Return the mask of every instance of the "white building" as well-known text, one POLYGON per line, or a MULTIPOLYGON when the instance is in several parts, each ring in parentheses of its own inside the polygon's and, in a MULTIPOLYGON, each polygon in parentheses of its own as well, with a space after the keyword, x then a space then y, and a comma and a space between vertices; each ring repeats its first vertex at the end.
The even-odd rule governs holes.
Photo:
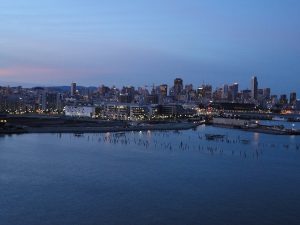
POLYGON ((64 111, 66 116, 79 117, 93 117, 95 114, 95 107, 81 106, 65 106, 64 111))

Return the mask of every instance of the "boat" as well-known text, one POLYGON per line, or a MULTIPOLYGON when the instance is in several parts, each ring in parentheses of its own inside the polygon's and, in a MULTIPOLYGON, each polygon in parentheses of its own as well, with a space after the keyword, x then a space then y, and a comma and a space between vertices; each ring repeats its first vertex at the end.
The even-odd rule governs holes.
POLYGON ((287 121, 287 119, 283 117, 277 116, 275 116, 271 119, 274 121, 287 121))
POLYGON ((125 136, 125 132, 119 132, 112 134, 117 137, 121 136, 125 136))
POLYGON ((74 136, 77 137, 83 137, 83 133, 74 133, 74 136))
POLYGON ((243 139, 242 141, 241 139, 241 143, 245 144, 249 144, 250 142, 250 140, 243 139))

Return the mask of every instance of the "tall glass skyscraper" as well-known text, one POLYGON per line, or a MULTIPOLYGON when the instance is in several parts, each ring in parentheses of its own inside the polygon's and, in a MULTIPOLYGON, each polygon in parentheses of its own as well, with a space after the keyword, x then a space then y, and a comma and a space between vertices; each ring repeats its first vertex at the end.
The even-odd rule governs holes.
POLYGON ((257 100, 258 90, 258 84, 257 77, 255 76, 253 76, 251 82, 251 97, 253 100, 257 100))

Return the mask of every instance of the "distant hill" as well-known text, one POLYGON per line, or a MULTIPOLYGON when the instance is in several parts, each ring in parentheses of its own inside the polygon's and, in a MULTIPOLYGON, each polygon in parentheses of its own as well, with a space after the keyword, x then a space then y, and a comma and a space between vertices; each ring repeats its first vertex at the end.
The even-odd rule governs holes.
MULTIPOLYGON (((70 86, 48 86, 50 87, 45 87, 49 90, 51 90, 59 92, 69 92, 71 88, 70 86)), ((77 86, 77 90, 80 92, 82 90, 87 90, 87 89, 92 91, 96 91, 97 89, 97 87, 91 86, 87 87, 83 86, 77 86)))
MULTIPOLYGON (((16 82, 0 81, 0 88, 1 86, 6 87, 6 86, 15 87, 21 86, 24 88, 42 89, 46 89, 59 92, 69 92, 71 87, 69 86, 47 86, 43 85, 26 83, 16 82)), ((97 87, 93 86, 87 86, 89 87, 81 86, 77 86, 77 91, 78 89, 80 93, 81 90, 85 90, 96 91, 97 89, 97 87)))

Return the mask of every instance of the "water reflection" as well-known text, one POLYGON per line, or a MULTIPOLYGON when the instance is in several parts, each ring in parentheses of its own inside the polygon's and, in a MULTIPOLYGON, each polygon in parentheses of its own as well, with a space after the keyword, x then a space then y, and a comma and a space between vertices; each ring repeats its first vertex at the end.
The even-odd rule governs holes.
MULTIPOLYGON (((86 142, 93 144, 102 143, 101 145, 109 146, 109 149, 116 148, 126 151, 134 151, 161 152, 177 153, 196 152, 202 154, 216 156, 230 156, 239 157, 243 159, 260 159, 265 151, 271 154, 273 153, 267 150, 274 149, 280 150, 284 149, 295 150, 300 150, 299 137, 293 136, 278 136, 256 133, 245 132, 237 130, 233 130, 230 134, 227 129, 208 127, 205 129, 201 127, 195 131, 154 131, 120 132, 113 133, 108 132, 103 134, 85 134, 83 141, 77 136, 71 135, 73 141, 86 142)), ((63 134, 67 136, 71 134, 63 134)))
POLYGON ((300 181, 299 177, 300 165, 299 136, 278 136, 203 126, 196 130, 180 131, 123 132, 96 134, 30 134, 6 136, 0 143, 0 179, 1 183, 0 206, 0 217, 1 225, 20 224, 40 224, 40 221, 47 221, 47 224, 161 224, 200 224, 229 224, 233 225, 244 224, 299 224, 299 195, 300 181))

